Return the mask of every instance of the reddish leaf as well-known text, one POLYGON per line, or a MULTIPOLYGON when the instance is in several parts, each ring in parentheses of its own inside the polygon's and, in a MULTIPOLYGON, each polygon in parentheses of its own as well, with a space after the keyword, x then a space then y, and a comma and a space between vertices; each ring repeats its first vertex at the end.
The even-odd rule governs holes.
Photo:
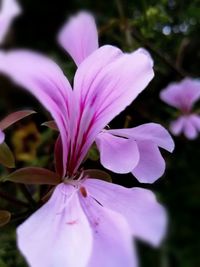
POLYGON ((63 156, 62 147, 62 143, 60 135, 59 135, 56 141, 54 149, 54 155, 55 165, 56 173, 61 177, 63 177, 63 171, 64 173, 63 166, 63 156))
POLYGON ((15 161, 14 156, 12 152, 5 142, 1 144, 0 145, 0 164, 1 164, 9 168, 14 168, 15 166, 15 161))
POLYGON ((91 178, 94 178, 110 182, 112 182, 112 178, 111 177, 107 172, 96 169, 87 169, 89 170, 84 170, 84 176, 87 176, 91 178))
POLYGON ((51 120, 53 121, 49 121, 42 123, 42 126, 45 126, 53 130, 59 131, 59 130, 55 122, 56 121, 51 120))
POLYGON ((31 167, 26 167, 24 168, 19 169, 5 177, 1 178, 1 181, 11 181, 16 183, 31 184, 45 184, 56 185, 61 181, 55 173, 49 170, 43 168, 31 167))
POLYGON ((10 221, 11 217, 11 213, 8 211, 4 210, 0 210, 0 227, 1 227, 5 225, 10 221))
POLYGON ((23 111, 18 111, 10 114, 2 120, 0 122, 0 129, 3 130, 7 128, 16 122, 32 114, 36 113, 35 111, 27 110, 21 110, 23 111))

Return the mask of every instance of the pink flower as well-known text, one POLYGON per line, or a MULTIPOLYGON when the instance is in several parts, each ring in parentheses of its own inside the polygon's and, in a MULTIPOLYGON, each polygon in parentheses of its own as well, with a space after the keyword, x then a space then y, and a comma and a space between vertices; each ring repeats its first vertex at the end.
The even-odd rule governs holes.
POLYGON ((0 44, 3 42, 8 30, 9 29, 12 22, 15 18, 15 17, 19 15, 21 11, 19 6, 16 0, 2 0, 2 2, 0 6, 1 7, 0 12, 0 44))
POLYGON ((130 104, 147 85, 153 77, 153 64, 149 54, 141 49, 129 54, 123 53, 117 47, 105 45, 98 49, 97 32, 93 17, 86 13, 81 13, 76 17, 71 19, 68 25, 64 27, 59 37, 63 45, 74 59, 78 66, 74 79, 73 91, 68 81, 58 66, 49 59, 41 55, 27 51, 13 51, 8 53, 0 52, 0 71, 9 76, 17 83, 32 93, 52 115, 60 131, 60 137, 56 144, 56 155, 61 154, 62 162, 61 166, 63 179, 62 183, 56 187, 50 200, 19 227, 17 233, 19 248, 31 267, 61 267, 65 266, 84 267, 130 267, 137 266, 137 258, 132 249, 132 236, 137 237, 156 246, 161 242, 166 230, 166 217, 165 210, 157 202, 153 194, 148 190, 136 188, 129 189, 103 181, 97 180, 93 177, 89 179, 78 172, 80 165, 95 139, 101 153, 101 163, 114 171, 125 173, 131 171, 143 181, 152 182, 158 174, 162 175, 164 163, 157 146, 172 151, 174 144, 168 132, 157 124, 147 124, 131 129, 125 129, 105 131, 103 129, 110 121, 130 104), (152 152, 152 165, 148 170, 147 162, 150 158, 152 152), (162 165, 162 170, 156 171, 157 165, 162 165), (148 172, 153 173, 148 180, 148 172), (147 168, 143 172, 142 168, 147 168))
POLYGON ((160 96, 163 101, 172 106, 180 110, 181 114, 177 119, 171 122, 170 127, 171 132, 175 135, 180 135, 182 132, 189 139, 195 139, 200 131, 200 116, 192 111, 193 106, 200 98, 200 81, 196 79, 186 78, 178 83, 173 83, 169 85, 161 92, 160 96))

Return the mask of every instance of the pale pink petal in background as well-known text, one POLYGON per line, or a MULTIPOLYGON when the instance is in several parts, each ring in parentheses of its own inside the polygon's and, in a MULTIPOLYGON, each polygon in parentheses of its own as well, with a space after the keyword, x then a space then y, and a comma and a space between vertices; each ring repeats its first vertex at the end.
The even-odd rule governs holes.
POLYGON ((198 134, 198 128, 197 130, 195 123, 194 125, 193 121, 190 116, 189 116, 185 118, 183 130, 184 134, 188 139, 192 140, 196 138, 197 138, 198 134))
POLYGON ((185 117, 183 116, 181 116, 175 120, 173 120, 170 124, 170 131, 175 135, 180 135, 183 131, 185 121, 185 117))
POLYGON ((181 110, 183 112, 187 112, 191 111, 192 107, 196 101, 198 101, 200 97, 200 81, 196 79, 186 78, 185 79, 179 82, 170 84, 164 89, 161 91, 160 96, 161 99, 168 104, 176 108, 181 110))
POLYGON ((12 22, 15 18, 17 16, 21 13, 21 11, 20 6, 19 6, 17 1, 15 0, 3 0, 1 1, 0 10, 0 45, 4 40, 6 35, 10 27, 12 22))

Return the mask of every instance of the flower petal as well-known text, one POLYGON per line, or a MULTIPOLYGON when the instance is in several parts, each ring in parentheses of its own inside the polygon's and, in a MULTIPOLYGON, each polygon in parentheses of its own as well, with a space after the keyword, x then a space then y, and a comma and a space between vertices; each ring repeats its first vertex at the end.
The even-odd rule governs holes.
POLYGON ((199 132, 200 130, 200 116, 196 114, 192 114, 191 116, 190 114, 190 118, 193 124, 199 132))
POLYGON ((145 189, 137 188, 131 188, 129 189, 118 185, 95 179, 87 179, 84 183, 87 188, 90 195, 96 199, 102 206, 113 210, 119 213, 124 216, 128 223, 134 236, 151 244, 154 246, 158 246, 164 237, 166 232, 167 218, 165 210, 156 200, 155 195, 150 191, 145 189))
POLYGON ((5 138, 5 134, 0 130, 0 144, 2 144, 3 143, 5 138))
POLYGON ((101 132, 97 137, 95 140, 98 148, 100 152, 100 156, 101 164, 106 168, 117 173, 127 173, 132 171, 134 167, 138 164, 139 158, 139 153, 136 141, 133 139, 129 139, 118 137, 108 133, 109 132, 101 132))
POLYGON ((16 0, 3 0, 1 4, 0 17, 0 44, 3 42, 6 34, 9 29, 14 18, 20 14, 21 10, 16 0))
POLYGON ((55 190, 49 201, 21 225, 17 230, 18 247, 27 260, 31 267, 52 267, 75 266, 83 267, 87 266, 88 261, 91 255, 92 245, 92 237, 91 228, 87 219, 83 211, 78 198, 77 189, 69 185, 60 184, 55 190))
POLYGON ((165 162, 158 148, 154 143, 147 141, 139 141, 137 142, 139 150, 140 158, 138 165, 133 169, 132 173, 140 182, 145 183, 152 183, 154 182, 163 175, 165 168, 165 162))
POLYGON ((81 146, 82 157, 94 140, 96 136, 110 121, 130 104, 147 85, 153 77, 152 61, 149 56, 140 51, 128 54, 124 54, 117 48, 110 46, 103 46, 90 55, 79 67, 75 76, 74 85, 74 91, 80 105, 79 111, 78 130, 78 135, 75 135, 77 142, 81 146))
POLYGON ((197 138, 198 134, 198 131, 195 124, 194 125, 193 121, 189 115, 187 118, 186 116, 184 122, 184 126, 183 130, 184 134, 188 139, 192 140, 196 138, 197 138))
POLYGON ((179 117, 179 118, 175 120, 170 123, 170 130, 176 137, 176 135, 180 135, 183 130, 185 121, 185 117, 183 116, 179 117))
POLYGON ((51 114, 55 121, 60 131, 61 136, 63 145, 63 165, 65 170, 67 158, 69 133, 70 125, 69 121, 71 100, 72 96, 72 90, 70 85, 68 81, 59 67, 52 61, 44 56, 30 51, 20 50, 10 52, 6 53, 2 52, 0 54, 0 72, 10 77, 19 85, 23 87, 35 96, 51 114))
POLYGON ((160 147, 170 152, 174 151, 174 142, 168 131, 163 127, 159 124, 153 123, 148 123, 132 128, 118 129, 112 130, 108 130, 109 133, 120 136, 123 136, 127 138, 133 138, 138 141, 143 141, 147 140, 153 142, 160 147))
POLYGON ((98 34, 94 18, 90 13, 86 12, 80 12, 75 16, 71 17, 69 21, 66 22, 60 31, 58 35, 58 41, 63 48, 69 53, 77 65, 78 65, 87 57, 94 51, 98 48, 98 34))
POLYGON ((86 267, 112 267, 120 267, 124 266, 129 267, 137 267, 137 258, 135 254, 134 255, 134 250, 131 233, 129 226, 123 216, 105 207, 103 207, 92 198, 90 197, 85 197, 81 196, 81 202, 84 210, 88 217, 88 219, 93 230, 93 248, 91 256, 89 263, 86 267))
POLYGON ((173 83, 169 85, 163 90, 161 92, 160 97, 163 101, 172 106, 187 112, 190 111, 193 105, 200 97, 200 81, 196 79, 186 78, 185 79, 178 83, 173 83))

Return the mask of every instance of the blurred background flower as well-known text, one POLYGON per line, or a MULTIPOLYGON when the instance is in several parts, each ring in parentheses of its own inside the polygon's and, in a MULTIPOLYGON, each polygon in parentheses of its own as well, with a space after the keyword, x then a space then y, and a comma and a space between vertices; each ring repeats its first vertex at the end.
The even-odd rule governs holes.
POLYGON ((26 162, 29 161, 35 160, 37 155, 37 148, 39 147, 41 140, 40 134, 37 129, 35 123, 30 122, 30 123, 26 125, 21 127, 13 132, 11 139, 11 143, 12 143, 15 155, 17 160, 26 162))

